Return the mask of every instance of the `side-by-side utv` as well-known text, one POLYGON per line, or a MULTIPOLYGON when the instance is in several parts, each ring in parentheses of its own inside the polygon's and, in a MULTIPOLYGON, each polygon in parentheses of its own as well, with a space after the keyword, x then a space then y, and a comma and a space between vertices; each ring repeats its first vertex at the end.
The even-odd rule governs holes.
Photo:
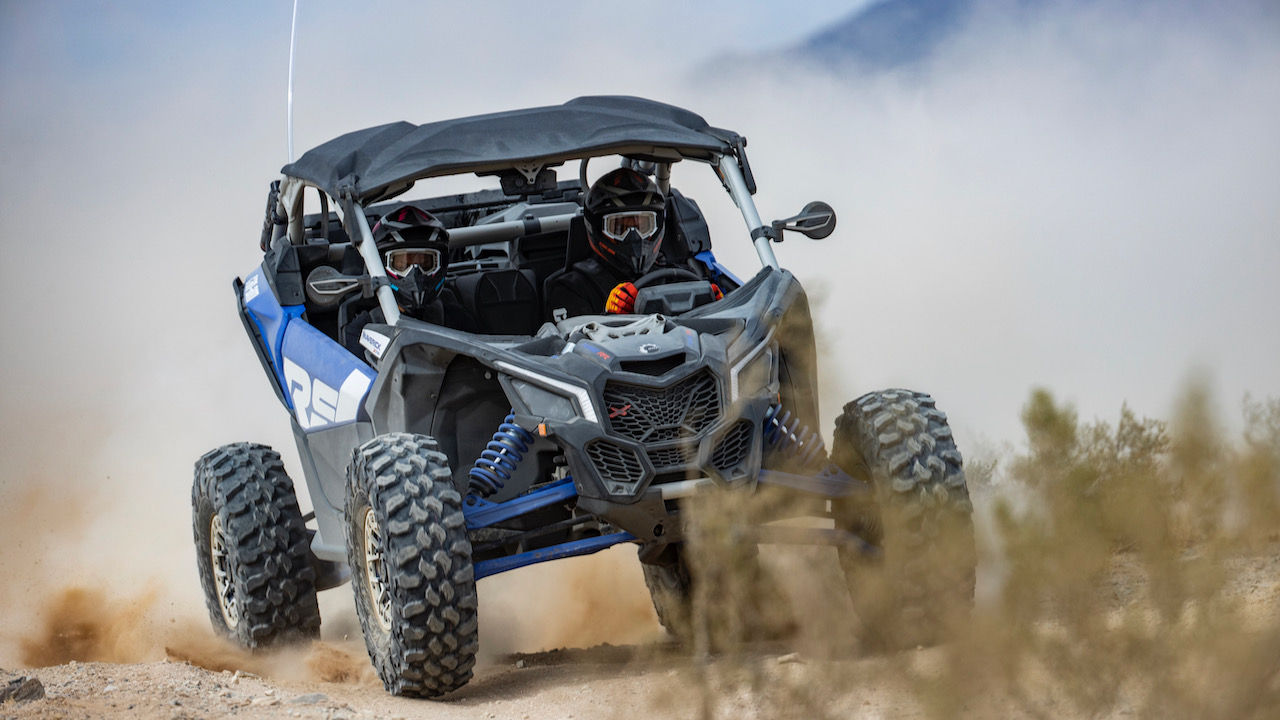
POLYGON ((836 215, 825 203, 811 203, 793 218, 761 222, 744 137, 671 105, 630 97, 583 97, 567 103, 424 124, 392 123, 346 134, 306 152, 270 186, 258 266, 233 284, 240 317, 276 396, 288 411, 313 512, 303 515, 278 453, 260 444, 238 443, 211 450, 194 464, 193 519, 199 571, 214 628, 250 648, 319 636, 317 592, 350 581, 370 657, 389 692, 428 698, 457 689, 470 680, 478 644, 477 580, 509 570, 627 543, 635 545, 660 618, 676 635, 698 574, 689 572, 682 504, 702 492, 772 489, 799 497, 819 521, 804 527, 758 527, 757 541, 820 543, 836 547, 857 611, 871 634, 886 623, 908 625, 927 635, 941 612, 971 602, 975 575, 970 508, 962 463, 945 416, 928 395, 900 389, 869 393, 843 406, 829 454, 819 434, 817 373, 811 314, 802 285, 776 261, 772 245, 787 231, 823 238, 834 230, 836 215), (662 264, 637 280, 634 313, 554 317, 543 308, 545 280, 589 254, 582 209, 588 159, 606 158, 652 177, 667 198, 662 264), (475 333, 417 319, 402 311, 373 236, 372 225, 391 210, 408 204, 437 217, 449 233, 448 287, 475 322, 475 333), (745 229, 717 229, 716 243, 753 242, 760 261, 759 271, 737 275, 717 261, 700 205, 671 185, 678 169, 703 166, 714 173, 745 221, 745 229), (490 189, 414 199, 414 183, 447 175, 492 181, 490 189), (353 305, 377 306, 378 319, 355 329, 353 305))

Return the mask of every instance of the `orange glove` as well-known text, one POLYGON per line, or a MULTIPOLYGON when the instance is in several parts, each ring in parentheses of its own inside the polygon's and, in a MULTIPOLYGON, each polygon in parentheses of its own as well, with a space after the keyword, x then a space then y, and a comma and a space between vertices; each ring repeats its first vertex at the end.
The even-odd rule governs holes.
POLYGON ((633 312, 636 298, 638 291, 634 284, 630 282, 624 282, 619 284, 612 290, 606 303, 605 312, 611 314, 628 314, 633 312))

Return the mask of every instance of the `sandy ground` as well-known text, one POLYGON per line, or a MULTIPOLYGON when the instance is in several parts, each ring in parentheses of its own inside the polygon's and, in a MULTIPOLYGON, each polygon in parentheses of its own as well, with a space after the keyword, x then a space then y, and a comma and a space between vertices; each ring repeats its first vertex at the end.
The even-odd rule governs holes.
MULTIPOLYGON (((657 623, 632 551, 623 549, 524 570, 481 584, 482 646, 475 677, 466 687, 439 701, 409 700, 388 696, 375 676, 361 640, 346 586, 322 593, 323 641, 266 655, 251 655, 213 637, 205 621, 155 622, 156 603, 144 595, 126 600, 83 587, 51 594, 34 624, 17 639, 24 660, 0 678, 35 677, 45 686, 45 699, 0 705, 0 718, 210 718, 215 717, 392 718, 612 718, 777 717, 779 709, 759 696, 769 684, 824 688, 830 677, 859 677, 838 691, 820 690, 821 712, 834 717, 920 717, 890 670, 898 660, 845 653, 836 659, 821 639, 822 627, 802 626, 794 642, 751 646, 734 658, 695 659, 690 651, 673 643, 657 623), (502 652, 500 647, 550 647, 569 646, 537 652, 502 652), (119 662, 67 662, 68 657, 111 659, 119 662), (502 622, 516 612, 520 620, 502 622)), ((792 587, 795 604, 827 594, 843 596, 833 559, 792 587)), ((816 561, 813 549, 770 560, 775 573, 816 561)))
MULTIPOLYGON (((168 661, 134 664, 74 663, 25 672, 44 683, 47 698, 19 705, 10 702, 0 707, 0 718, 201 718, 231 716, 247 718, 297 717, 302 718, 513 718, 531 720, 565 718, 698 717, 703 707, 700 679, 705 673, 718 671, 714 663, 706 667, 669 649, 602 646, 585 650, 549 652, 510 657, 480 667, 472 683, 442 701, 405 700, 390 696, 370 677, 344 682, 270 680, 256 675, 230 671, 212 672, 184 662, 168 661)), ((883 678, 888 683, 869 693, 833 693, 825 709, 835 717, 919 717, 921 713, 902 692, 894 693, 891 679, 883 678)), ((810 662, 793 655, 763 652, 753 657, 766 678, 775 676, 794 681, 813 669, 810 662)), ((714 701, 716 715, 726 717, 766 717, 750 691, 719 693, 714 701)), ((863 676, 880 672, 884 659, 867 659, 820 663, 822 671, 834 669, 863 676)))
MULTIPOLYGON (((513 718, 523 720, 637 718, 768 718, 772 717, 923 718, 930 710, 903 670, 927 676, 950 660, 947 646, 882 655, 821 656, 803 649, 814 628, 802 628, 800 640, 789 644, 755 645, 736 657, 699 659, 665 639, 642 643, 491 656, 482 660, 471 684, 446 698, 432 701, 403 699, 387 696, 373 674, 359 638, 328 640, 268 657, 253 656, 195 637, 165 648, 164 660, 134 663, 75 662, 11 671, 5 677, 32 676, 44 684, 45 699, 0 705, 1 718, 279 718, 513 718)), ((1280 605, 1280 543, 1231 564, 1229 595, 1243 602, 1261 625, 1271 621, 1280 605)), ((1024 716, 1028 707, 1008 697, 986 697, 944 710, 942 716, 989 717, 1024 716)), ((1108 586, 1118 600, 1141 591, 1143 579, 1126 559, 1119 556, 1108 586)), ((1096 717, 1127 717, 1141 712, 1122 702, 1096 717)))

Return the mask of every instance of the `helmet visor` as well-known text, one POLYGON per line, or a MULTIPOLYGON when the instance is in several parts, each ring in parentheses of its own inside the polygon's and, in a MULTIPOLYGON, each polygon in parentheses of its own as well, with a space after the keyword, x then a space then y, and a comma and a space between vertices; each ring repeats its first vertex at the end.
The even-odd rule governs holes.
POLYGON ((621 242, 630 230, 636 230, 642 239, 648 239, 658 231, 658 223, 657 212, 650 210, 642 211, 627 211, 608 214, 602 217, 602 228, 605 235, 610 238, 621 242))
POLYGON ((440 252, 433 248, 396 248, 385 252, 385 263, 388 273, 398 276, 404 276, 415 267, 419 267, 423 272, 428 274, 437 270, 440 266, 440 252))

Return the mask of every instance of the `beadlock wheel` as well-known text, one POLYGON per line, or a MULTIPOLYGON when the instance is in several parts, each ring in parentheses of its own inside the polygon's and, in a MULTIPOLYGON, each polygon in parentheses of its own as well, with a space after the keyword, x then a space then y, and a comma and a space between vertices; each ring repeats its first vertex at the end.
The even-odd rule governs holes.
POLYGON ((358 448, 349 469, 345 508, 348 560, 357 581, 352 583, 356 610, 370 658, 385 688, 394 695, 433 698, 460 688, 471 679, 478 645, 478 607, 472 558, 460 493, 455 489, 447 458, 431 437, 402 433, 391 433, 375 437, 358 448))
POLYGON ((285 472, 280 456, 268 447, 251 443, 234 443, 208 452, 195 463, 192 490, 192 519, 198 572, 213 630, 246 648, 254 649, 319 638, 320 619, 309 535, 297 503, 292 481, 285 472))
POLYGON ((239 609, 231 576, 230 559, 227 550, 222 521, 219 515, 213 514, 210 523, 210 552, 212 563, 215 591, 222 616, 228 628, 234 630, 239 622, 239 609))
POLYGON ((375 618, 384 632, 389 633, 391 629, 391 601, 387 577, 387 570, 382 550, 383 544, 382 534, 375 514, 372 508, 366 508, 364 519, 364 574, 373 608, 375 618))

